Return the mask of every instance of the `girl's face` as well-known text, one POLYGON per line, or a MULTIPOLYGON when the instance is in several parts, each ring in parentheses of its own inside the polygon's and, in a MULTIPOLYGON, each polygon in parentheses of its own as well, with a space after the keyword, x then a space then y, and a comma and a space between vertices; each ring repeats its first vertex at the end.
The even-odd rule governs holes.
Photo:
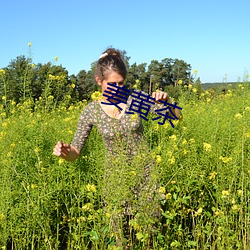
MULTIPOLYGON (((100 85, 102 88, 102 94, 109 94, 105 92, 105 90, 111 92, 113 92, 107 88, 111 86, 109 86, 108 83, 114 85, 121 87, 125 86, 124 85, 124 78, 119 74, 117 72, 111 71, 108 75, 107 79, 104 79, 102 82, 98 76, 95 78, 98 85, 100 85)), ((103 96, 103 99, 107 99, 108 98, 103 96)))

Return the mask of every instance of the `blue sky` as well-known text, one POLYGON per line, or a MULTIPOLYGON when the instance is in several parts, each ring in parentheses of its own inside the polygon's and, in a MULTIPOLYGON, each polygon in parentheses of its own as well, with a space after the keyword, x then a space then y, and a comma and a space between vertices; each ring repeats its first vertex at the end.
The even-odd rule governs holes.
POLYGON ((207 1, 195 0, 183 1, 156 0, 152 1, 146 0, 107 1, 95 0, 74 0, 68 1, 60 0, 27 1, 9 0, 1 2, 0 13, 0 21, 2 29, 0 43, 0 68, 7 67, 10 61, 21 55, 29 56, 28 42, 32 43, 32 58, 34 63, 46 63, 53 60, 55 56, 59 56, 56 63, 66 68, 70 74, 76 74, 83 69, 88 70, 90 66, 108 46, 127 51, 127 55, 131 57, 130 64, 135 62, 139 64, 145 62, 150 64, 151 60, 161 60, 165 58, 181 59, 190 64, 193 70, 198 70, 198 75, 203 83, 208 82, 234 81, 243 80, 244 76, 250 73, 250 0, 211 0, 207 1))

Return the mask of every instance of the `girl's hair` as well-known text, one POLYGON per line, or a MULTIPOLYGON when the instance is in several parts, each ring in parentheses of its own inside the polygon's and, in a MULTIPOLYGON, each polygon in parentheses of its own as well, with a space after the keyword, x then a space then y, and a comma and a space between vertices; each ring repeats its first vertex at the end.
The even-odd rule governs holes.
POLYGON ((96 64, 95 67, 95 76, 96 76, 100 77, 101 81, 102 81, 108 78, 108 76, 109 72, 113 71, 116 72, 121 75, 124 79, 125 80, 127 75, 127 71, 126 67, 121 51, 118 50, 113 48, 108 48, 107 50, 103 52, 96 64))

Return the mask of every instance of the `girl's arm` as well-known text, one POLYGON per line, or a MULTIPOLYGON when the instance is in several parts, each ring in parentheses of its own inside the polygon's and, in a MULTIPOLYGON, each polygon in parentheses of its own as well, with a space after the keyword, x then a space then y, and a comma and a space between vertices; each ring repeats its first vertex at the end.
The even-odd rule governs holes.
POLYGON ((79 157, 81 150, 85 144, 91 131, 93 125, 92 118, 92 114, 94 111, 94 104, 90 102, 85 108, 81 114, 80 119, 79 118, 77 129, 71 144, 64 143, 60 141, 58 141, 54 148, 53 153, 55 155, 64 159, 68 161, 73 161, 75 160, 79 157))

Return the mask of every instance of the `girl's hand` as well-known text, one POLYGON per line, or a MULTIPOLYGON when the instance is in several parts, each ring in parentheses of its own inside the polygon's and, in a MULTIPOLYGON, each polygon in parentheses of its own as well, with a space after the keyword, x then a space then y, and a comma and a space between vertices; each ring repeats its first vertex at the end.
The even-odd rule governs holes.
POLYGON ((154 97, 156 101, 158 104, 159 102, 158 103, 159 100, 164 101, 168 99, 168 94, 166 92, 160 91, 156 91, 158 92, 153 92, 152 95, 153 99, 154 97))
POLYGON ((62 158, 66 159, 69 154, 70 154, 71 150, 71 148, 69 144, 66 144, 60 141, 58 141, 54 148, 53 153, 55 155, 62 158))

